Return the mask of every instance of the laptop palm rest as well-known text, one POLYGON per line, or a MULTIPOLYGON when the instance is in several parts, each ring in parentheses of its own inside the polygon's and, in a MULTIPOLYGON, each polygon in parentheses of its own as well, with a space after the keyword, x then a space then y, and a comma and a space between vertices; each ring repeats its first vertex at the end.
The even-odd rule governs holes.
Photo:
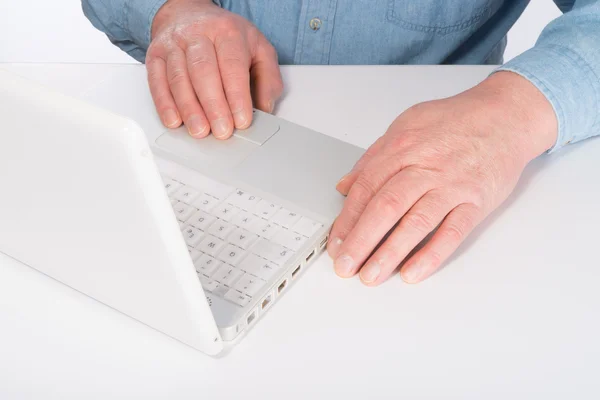
POLYGON ((197 139, 190 136, 184 127, 166 132, 157 138, 155 142, 158 147, 167 152, 187 160, 192 163, 208 164, 212 167, 223 167, 227 169, 237 165, 259 147, 265 143, 280 130, 280 126, 276 118, 271 115, 255 111, 252 124, 248 129, 235 131, 233 137, 225 141, 217 139, 211 135, 201 139, 197 139))

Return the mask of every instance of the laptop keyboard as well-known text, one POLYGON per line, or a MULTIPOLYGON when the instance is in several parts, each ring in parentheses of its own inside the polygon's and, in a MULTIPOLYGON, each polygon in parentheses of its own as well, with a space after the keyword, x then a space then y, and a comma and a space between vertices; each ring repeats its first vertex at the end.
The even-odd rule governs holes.
POLYGON ((321 224, 245 191, 237 189, 206 179, 205 185, 192 186, 179 179, 163 176, 163 181, 201 283, 204 290, 242 307, 248 304, 254 296, 259 294, 267 282, 303 245, 312 236, 322 228, 321 224))

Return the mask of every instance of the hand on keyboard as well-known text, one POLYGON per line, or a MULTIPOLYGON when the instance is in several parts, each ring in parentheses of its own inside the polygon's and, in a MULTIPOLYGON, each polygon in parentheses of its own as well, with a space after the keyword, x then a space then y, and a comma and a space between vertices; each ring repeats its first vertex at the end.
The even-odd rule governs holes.
POLYGON ((192 259, 204 289, 240 306, 245 306, 258 294, 267 282, 303 245, 311 237, 322 228, 321 224, 245 191, 213 184, 206 178, 204 187, 193 187, 185 184, 179 179, 163 177, 167 193, 171 200, 175 215, 179 222, 192 259))

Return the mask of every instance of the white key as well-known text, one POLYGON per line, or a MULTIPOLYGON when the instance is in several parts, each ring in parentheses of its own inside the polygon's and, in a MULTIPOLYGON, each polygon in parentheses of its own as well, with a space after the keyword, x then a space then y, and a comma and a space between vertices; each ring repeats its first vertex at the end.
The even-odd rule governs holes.
POLYGON ((224 239, 235 230, 236 227, 232 224, 221 220, 218 220, 209 227, 207 231, 208 233, 217 237, 224 239))
POLYGON ((240 209, 233 206, 229 204, 224 203, 220 205, 213 209, 212 214, 221 219, 228 222, 238 213, 240 212, 240 209))
POLYGON ((292 211, 282 208, 276 213, 270 221, 286 228, 289 228, 293 226, 301 219, 300 215, 292 211))
POLYGON ((271 241, 298 252, 307 239, 306 237, 298 233, 292 231, 288 229, 281 228, 272 237, 271 241))
POLYGON ((209 212, 221 201, 205 193, 201 193, 195 200, 193 204, 196 207, 206 212, 209 212))
POLYGON ((204 282, 201 278, 201 284, 204 290, 209 292, 213 292, 219 285, 219 283, 217 281, 213 280, 204 280, 204 282))
POLYGON ((254 254, 249 254, 240 264, 239 268, 244 271, 248 273, 258 277, 266 281, 268 281, 279 268, 277 265, 262 258, 254 254))
POLYGON ((273 243, 263 238, 262 238, 250 249, 253 253, 258 255, 269 260, 278 265, 283 265, 290 257, 294 255, 293 251, 275 243, 273 243))
POLYGON ((250 226, 252 226, 255 222, 260 220, 260 218, 246 211, 241 211, 232 218, 231 222, 237 226, 240 227, 244 228, 248 230, 250 226))
POLYGON ((179 202, 179 201, 173 198, 168 199, 170 200, 171 206, 173 206, 179 202))
POLYGON ((226 203, 228 203, 247 211, 249 211, 253 209, 261 199, 260 198, 249 193, 241 190, 237 189, 226 199, 226 203))
POLYGON ((243 275, 242 271, 232 266, 225 264, 223 264, 214 272, 211 278, 229 287, 233 286, 234 283, 243 275))
POLYGON ((202 254, 194 263, 197 272, 202 274, 210 278, 214 272, 223 264, 214 258, 206 254, 202 254))
POLYGON ((198 250, 213 257, 219 252, 224 245, 224 242, 220 239, 211 235, 206 235, 204 239, 200 243, 197 247, 198 250))
POLYGON ((163 177, 162 179, 163 179, 164 186, 168 196, 170 196, 174 194, 177 190, 183 186, 182 184, 178 182, 167 177, 163 177))
POLYGON ((260 219, 260 220, 255 221, 255 223, 248 228, 252 232, 256 234, 265 238, 270 239, 280 227, 279 226, 264 220, 260 219))
POLYGON ((227 238, 230 243, 247 250, 259 237, 255 234, 249 232, 242 228, 238 228, 227 238))
POLYGON ((173 197, 178 200, 187 204, 191 205, 196 198, 200 195, 199 191, 188 186, 182 186, 178 191, 174 193, 173 197))
POLYGON ((173 207, 176 216, 179 221, 186 221, 191 215, 197 211, 195 208, 184 203, 180 202, 177 202, 173 207))
POLYGON ((253 213, 265 219, 269 219, 278 212, 281 207, 273 203, 271 203, 263 199, 253 208, 253 213))
POLYGON ((242 307, 246 306, 250 301, 252 299, 247 296, 233 289, 231 289, 224 295, 224 299, 225 299, 234 303, 242 307))
POLYGON ((186 226, 183 230, 182 232, 185 240, 188 246, 196 247, 202 238, 203 234, 203 232, 196 228, 192 226, 186 226))
POLYGON ((240 278, 232 288, 235 289, 251 297, 253 297, 261 290, 263 286, 266 282, 258 277, 253 276, 249 274, 246 274, 240 278))
POLYGON ((299 222, 296 223, 292 228, 292 230, 303 235, 303 236, 310 237, 320 229, 324 226, 323 225, 310 219, 306 217, 302 217, 299 222))
POLYGON ((231 244, 228 244, 222 249, 217 258, 231 265, 236 266, 242 258, 246 255, 245 251, 231 244))
POLYGON ((213 222, 216 221, 216 217, 213 216, 201 210, 199 210, 191 216, 186 222, 191 225, 205 232, 213 222))
POLYGON ((180 230, 184 230, 182 229, 188 225, 186 222, 182 221, 177 221, 179 225, 180 230))
POLYGON ((224 297, 225 294, 230 290, 229 287, 226 286, 220 283, 218 283, 218 285, 210 292, 214 295, 220 297, 224 297))
POLYGON ((188 250, 191 258, 193 262, 194 261, 197 260, 202 254, 201 252, 189 246, 188 245, 188 250))

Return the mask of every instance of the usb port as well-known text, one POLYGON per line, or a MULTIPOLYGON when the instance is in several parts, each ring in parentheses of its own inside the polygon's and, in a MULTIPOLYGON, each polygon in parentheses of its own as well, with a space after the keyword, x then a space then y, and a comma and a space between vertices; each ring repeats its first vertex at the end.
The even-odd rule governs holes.
POLYGON ((255 320, 256 316, 256 311, 253 312, 253 313, 248 316, 247 320, 247 324, 249 325, 255 320))
POLYGON ((284 290, 287 285, 287 279, 285 280, 279 285, 278 289, 278 293, 280 293, 284 290))
POLYGON ((293 279, 297 276, 301 269, 301 265, 297 265, 299 266, 292 272, 292 279, 293 279))
POLYGON ((269 295, 263 301, 261 305, 261 309, 263 309, 263 310, 271 303, 272 297, 273 296, 269 295))
POLYGON ((323 249, 325 246, 327 242, 328 238, 327 235, 322 241, 320 244, 320 248, 323 249))
POLYGON ((314 256, 315 252, 315 250, 314 250, 307 256, 306 261, 307 262, 314 256))

